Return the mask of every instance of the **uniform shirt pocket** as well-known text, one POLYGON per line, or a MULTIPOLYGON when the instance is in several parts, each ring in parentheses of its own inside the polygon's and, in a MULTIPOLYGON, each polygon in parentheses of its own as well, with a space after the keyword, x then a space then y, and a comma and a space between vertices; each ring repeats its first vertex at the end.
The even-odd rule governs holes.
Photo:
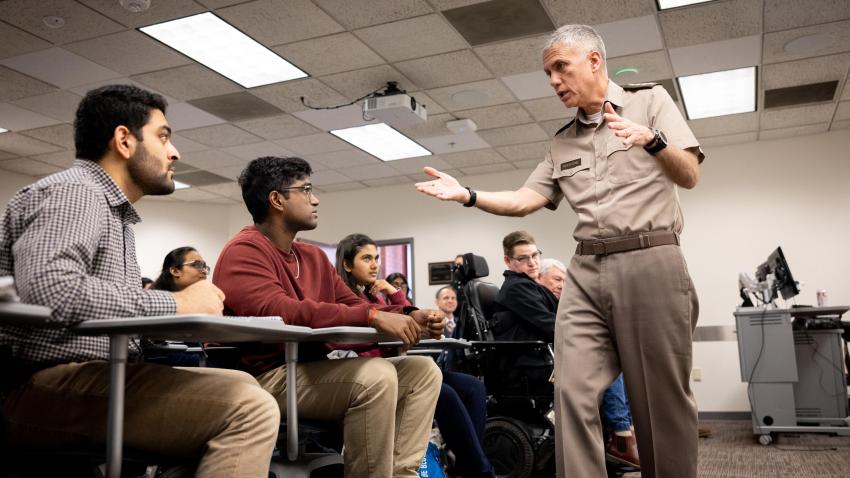
POLYGON ((582 156, 578 158, 559 161, 555 162, 552 174, 552 179, 558 182, 562 191, 571 204, 579 197, 583 196, 583 192, 589 188, 593 181, 592 166, 590 158, 582 156))
POLYGON ((611 182, 619 184, 626 183, 646 178, 657 168, 656 159, 639 146, 626 146, 620 137, 613 137, 607 141, 607 158, 609 169, 609 177, 611 182))

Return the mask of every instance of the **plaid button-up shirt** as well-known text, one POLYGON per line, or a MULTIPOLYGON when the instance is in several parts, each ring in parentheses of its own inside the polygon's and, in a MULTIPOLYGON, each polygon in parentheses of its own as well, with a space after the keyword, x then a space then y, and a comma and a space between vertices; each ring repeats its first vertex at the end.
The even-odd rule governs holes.
MULTIPOLYGON (((72 168, 44 178, 18 192, 9 203, 0 223, 0 275, 13 275, 22 302, 47 306, 53 308, 53 319, 66 327, 83 320, 173 314, 176 310, 175 300, 169 292, 142 290, 132 225, 141 221, 135 209, 109 175, 95 161, 77 160, 72 168)), ((61 327, 53 329, 30 329, 14 327, 0 327, 0 346, 11 346, 13 356, 25 363, 41 366, 61 363, 108 359, 109 354, 108 337, 79 336, 61 327)))

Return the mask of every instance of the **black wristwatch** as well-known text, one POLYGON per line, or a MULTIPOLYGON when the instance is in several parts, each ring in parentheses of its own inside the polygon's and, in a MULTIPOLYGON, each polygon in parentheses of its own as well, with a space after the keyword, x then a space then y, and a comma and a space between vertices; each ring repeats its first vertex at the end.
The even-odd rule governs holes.
POLYGON ((465 187, 469 192, 470 193, 470 197, 468 201, 462 205, 465 207, 471 207, 475 206, 477 199, 477 195, 476 191, 475 191, 469 187, 465 187))
POLYGON ((653 129, 655 134, 653 139, 651 142, 644 146, 644 148, 649 154, 654 155, 662 150, 667 147, 667 139, 663 132, 657 129, 653 129))

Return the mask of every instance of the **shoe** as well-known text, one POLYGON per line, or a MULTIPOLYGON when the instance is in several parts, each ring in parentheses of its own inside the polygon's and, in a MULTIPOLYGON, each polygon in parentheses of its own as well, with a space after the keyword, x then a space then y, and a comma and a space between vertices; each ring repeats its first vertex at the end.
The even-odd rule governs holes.
POLYGON ((708 438, 712 436, 712 432, 710 428, 699 427, 698 430, 698 434, 699 438, 708 438))
POLYGON ((612 433, 606 452, 606 458, 616 463, 640 469, 640 461, 638 453, 637 444, 634 434, 627 436, 620 436, 612 433))

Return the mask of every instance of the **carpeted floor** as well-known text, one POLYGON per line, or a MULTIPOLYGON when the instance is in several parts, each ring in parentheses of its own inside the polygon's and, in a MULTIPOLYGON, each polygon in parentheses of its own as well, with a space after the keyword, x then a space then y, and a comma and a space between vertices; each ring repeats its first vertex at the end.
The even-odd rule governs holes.
MULTIPOLYGON (((763 446, 757 443, 752 433, 751 421, 710 421, 700 423, 701 428, 709 428, 712 433, 711 438, 700 438, 698 477, 710 478, 850 478, 850 437, 819 434, 782 434, 770 446, 763 446)), ((640 478, 639 473, 626 474, 627 478, 640 478)))

